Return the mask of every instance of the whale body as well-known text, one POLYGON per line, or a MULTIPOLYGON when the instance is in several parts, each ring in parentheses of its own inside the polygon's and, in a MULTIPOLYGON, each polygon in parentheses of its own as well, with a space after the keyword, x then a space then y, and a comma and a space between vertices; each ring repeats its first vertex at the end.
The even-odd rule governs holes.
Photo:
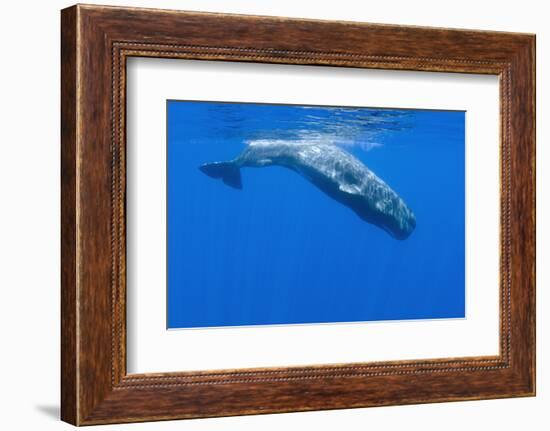
POLYGON ((327 195, 354 211, 361 219, 381 228, 397 239, 406 239, 412 232, 416 225, 415 216, 402 199, 391 188, 360 161, 352 155, 336 145, 323 143, 293 143, 286 141, 256 141, 248 145, 239 156, 232 160, 205 164, 200 166, 200 170, 208 176, 221 179, 225 184, 234 188, 242 189, 240 169, 244 167, 256 167, 279 166, 292 170, 304 177, 327 195))

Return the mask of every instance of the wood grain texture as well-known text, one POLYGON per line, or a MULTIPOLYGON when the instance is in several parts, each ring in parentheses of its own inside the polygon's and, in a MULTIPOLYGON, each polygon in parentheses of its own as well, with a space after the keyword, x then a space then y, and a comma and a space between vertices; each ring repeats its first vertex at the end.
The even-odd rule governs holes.
POLYGON ((535 39, 533 35, 230 15, 77 5, 62 12, 62 419, 76 425, 373 406, 535 395, 535 195, 534 88, 535 39), (500 76, 501 132, 501 210, 500 355, 495 357, 446 358, 427 360, 277 368, 126 375, 125 325, 126 271, 125 249, 126 59, 131 56, 372 68, 494 74, 500 76))
POLYGON ((61 29, 61 254, 62 258, 61 275, 61 312, 62 316, 61 325, 61 417, 66 421, 72 423, 77 422, 78 399, 77 392, 77 327, 76 314, 77 310, 76 287, 76 176, 76 75, 76 64, 77 60, 76 43, 76 9, 72 8, 62 14, 61 29))

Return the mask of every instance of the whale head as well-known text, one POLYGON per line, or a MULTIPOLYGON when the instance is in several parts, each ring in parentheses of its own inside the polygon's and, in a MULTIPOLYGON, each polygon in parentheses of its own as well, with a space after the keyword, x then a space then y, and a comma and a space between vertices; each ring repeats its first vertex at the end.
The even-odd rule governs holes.
POLYGON ((402 240, 406 239, 409 237, 416 227, 416 219, 415 215, 411 211, 407 209, 407 213, 403 214, 399 220, 398 225, 393 227, 390 232, 395 239, 402 240))
POLYGON ((399 197, 391 206, 380 213, 375 223, 396 239, 400 240, 404 240, 409 237, 416 227, 416 218, 414 214, 399 197))
POLYGON ((400 240, 404 240, 409 237, 416 227, 416 218, 414 214, 401 198, 392 191, 374 202, 366 199, 363 196, 348 205, 359 215, 361 219, 382 229, 394 238, 400 240))

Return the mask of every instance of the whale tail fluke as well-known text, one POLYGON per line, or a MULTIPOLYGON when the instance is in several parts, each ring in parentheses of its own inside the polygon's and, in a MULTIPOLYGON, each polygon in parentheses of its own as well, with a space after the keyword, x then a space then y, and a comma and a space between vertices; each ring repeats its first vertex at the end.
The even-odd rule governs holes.
POLYGON ((199 169, 204 173, 209 176, 213 178, 221 178, 224 183, 229 186, 238 189, 242 189, 242 185, 240 169, 238 165, 233 162, 215 162, 201 165, 199 169))

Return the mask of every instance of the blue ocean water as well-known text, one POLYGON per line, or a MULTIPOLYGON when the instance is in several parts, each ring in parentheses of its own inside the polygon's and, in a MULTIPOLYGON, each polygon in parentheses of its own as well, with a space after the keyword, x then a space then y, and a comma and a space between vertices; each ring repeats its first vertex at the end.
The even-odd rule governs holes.
POLYGON ((167 236, 168 328, 178 328, 445 318, 465 318, 465 112, 458 111, 412 110, 205 102, 167 101, 167 236), (233 160, 249 144, 259 141, 282 140, 294 143, 315 142, 335 144, 354 155, 395 191, 416 214, 416 228, 406 240, 397 240, 380 228, 361 220, 353 211, 329 197, 297 173, 283 167, 241 168, 243 188, 239 191, 209 177, 198 169, 204 163, 233 160))

